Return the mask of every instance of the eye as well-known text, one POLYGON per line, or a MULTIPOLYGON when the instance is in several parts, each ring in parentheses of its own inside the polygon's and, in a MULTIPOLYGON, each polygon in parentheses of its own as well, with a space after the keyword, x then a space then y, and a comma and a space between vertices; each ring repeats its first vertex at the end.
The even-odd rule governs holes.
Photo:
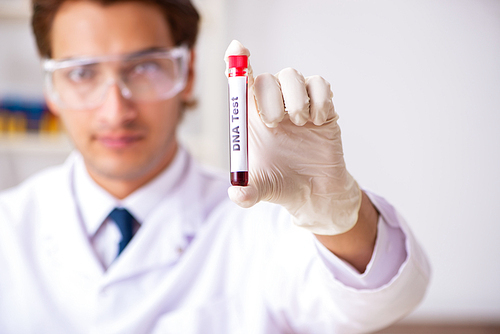
POLYGON ((71 81, 75 83, 79 83, 87 81, 89 81, 95 77, 95 70, 88 66, 81 66, 79 67, 73 68, 69 70, 68 71, 66 75, 67 78, 71 81))
POLYGON ((140 74, 143 75, 151 73, 155 73, 159 71, 161 68, 159 64, 155 62, 151 61, 146 61, 148 62, 143 62, 138 64, 134 66, 132 72, 136 74, 140 74))

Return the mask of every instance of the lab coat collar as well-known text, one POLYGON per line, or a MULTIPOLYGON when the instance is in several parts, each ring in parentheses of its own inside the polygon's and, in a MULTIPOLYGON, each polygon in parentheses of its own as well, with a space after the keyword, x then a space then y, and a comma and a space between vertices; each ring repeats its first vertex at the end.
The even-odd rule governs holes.
POLYGON ((179 147, 174 158, 167 168, 151 181, 131 194, 121 202, 122 206, 128 209, 138 222, 141 224, 148 221, 148 216, 161 201, 161 200, 169 195, 181 181, 183 172, 186 168, 188 163, 188 153, 181 147, 179 147))
POLYGON ((75 156, 73 168, 72 183, 73 185, 72 190, 74 199, 75 197, 76 206, 88 236, 93 237, 102 223, 103 223, 113 208, 118 206, 115 198, 95 183, 95 182, 90 176, 87 171, 81 154, 75 152, 75 156))

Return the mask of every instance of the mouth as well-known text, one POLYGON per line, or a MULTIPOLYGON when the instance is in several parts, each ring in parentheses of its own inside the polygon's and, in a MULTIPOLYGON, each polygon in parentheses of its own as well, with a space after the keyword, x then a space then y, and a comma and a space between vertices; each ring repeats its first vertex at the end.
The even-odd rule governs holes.
POLYGON ((129 148, 143 139, 142 136, 135 134, 131 135, 99 135, 95 137, 97 141, 103 146, 110 149, 122 149, 129 148))

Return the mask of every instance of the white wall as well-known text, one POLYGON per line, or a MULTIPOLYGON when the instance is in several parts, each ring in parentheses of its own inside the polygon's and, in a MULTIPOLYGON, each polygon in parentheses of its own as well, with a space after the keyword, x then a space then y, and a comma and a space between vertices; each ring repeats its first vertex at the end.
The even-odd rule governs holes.
MULTIPOLYGON (((334 100, 340 119, 348 168, 363 186, 384 195, 403 213, 430 256, 434 274, 429 293, 422 305, 409 319, 463 320, 478 319, 500 321, 500 260, 500 204, 500 178, 496 173, 500 167, 500 1, 494 0, 311 0, 307 1, 291 0, 196 0, 204 18, 198 49, 198 78, 197 89, 201 107, 188 115, 180 137, 202 160, 219 167, 227 168, 226 82, 222 57, 231 39, 241 40, 252 51, 251 62, 256 73, 276 72, 284 67, 293 66, 305 75, 320 74, 330 81, 335 95, 334 100)), ((0 21, 0 88, 17 87, 37 93, 40 81, 27 23, 7 23, 0 21)))
POLYGON ((0 96, 7 94, 14 94, 31 95, 37 97, 42 97, 42 88, 41 90, 42 78, 34 42, 27 18, 8 19, 0 17, 0 96))

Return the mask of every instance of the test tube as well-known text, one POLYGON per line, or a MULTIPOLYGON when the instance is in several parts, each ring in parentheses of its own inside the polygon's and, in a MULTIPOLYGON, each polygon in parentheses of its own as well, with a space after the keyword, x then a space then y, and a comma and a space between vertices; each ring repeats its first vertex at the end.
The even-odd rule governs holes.
POLYGON ((244 55, 233 55, 228 57, 229 64, 228 69, 229 105, 229 119, 230 129, 229 133, 230 145, 230 178, 232 186, 248 186, 248 131, 247 133, 248 120, 247 110, 248 104, 248 56, 244 55))

